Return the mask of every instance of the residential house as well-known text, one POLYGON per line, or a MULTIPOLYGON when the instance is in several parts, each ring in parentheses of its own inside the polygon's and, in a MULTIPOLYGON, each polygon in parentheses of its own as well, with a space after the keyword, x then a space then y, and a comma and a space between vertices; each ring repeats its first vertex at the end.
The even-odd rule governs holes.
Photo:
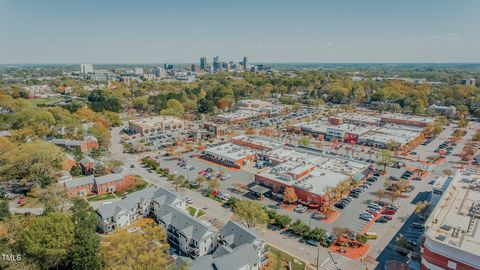
POLYGON ((66 154, 66 157, 62 165, 63 170, 68 171, 70 171, 72 167, 77 166, 77 162, 73 156, 69 154, 66 154))
MULTIPOLYGON (((241 225, 230 220, 220 231, 218 234, 218 245, 213 253, 208 255, 203 256, 189 263, 191 270, 241 270, 245 269, 252 270, 259 270, 267 261, 265 246, 265 241, 257 237, 256 232, 252 229, 248 229, 241 225)), ((180 260, 186 261, 185 257, 180 260)))
POLYGON ((99 161, 97 161, 92 158, 88 156, 84 156, 80 161, 79 163, 83 173, 86 174, 90 174, 94 172, 94 170, 102 166, 105 166, 105 164, 99 161))
POLYGON ((95 182, 94 189, 98 195, 122 191, 130 188, 134 186, 135 182, 135 177, 133 173, 125 167, 121 166, 114 169, 113 170, 114 173, 98 177, 95 178, 95 182))
POLYGON ((82 140, 58 139, 52 139, 51 142, 56 145, 64 148, 68 150, 70 150, 79 149, 82 153, 87 152, 93 149, 98 149, 99 145, 97 139, 93 136, 89 135, 91 136, 87 136, 82 140))
POLYGON ((89 176, 81 177, 82 178, 73 179, 69 181, 65 181, 64 184, 66 188, 68 197, 83 196, 85 196, 93 194, 94 178, 93 174, 89 176))

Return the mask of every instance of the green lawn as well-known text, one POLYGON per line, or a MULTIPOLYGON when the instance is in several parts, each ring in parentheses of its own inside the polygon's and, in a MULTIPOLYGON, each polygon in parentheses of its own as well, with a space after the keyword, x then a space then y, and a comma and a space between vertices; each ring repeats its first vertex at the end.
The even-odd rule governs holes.
POLYGON ((288 262, 291 262, 292 270, 304 270, 305 268, 305 263, 284 252, 273 247, 269 245, 267 245, 268 252, 270 256, 269 257, 272 261, 269 266, 268 269, 280 270, 287 269, 288 266, 288 262))
POLYGON ((88 201, 97 201, 111 199, 115 198, 116 197, 112 194, 108 193, 109 194, 97 195, 96 195, 88 197, 87 198, 88 201))
POLYGON ((28 99, 27 101, 30 105, 34 106, 38 106, 40 104, 50 105, 58 102, 64 99, 65 98, 61 98, 57 97, 58 98, 38 98, 28 99))
POLYGON ((197 216, 195 216, 195 214, 197 210, 197 209, 191 206, 188 206, 187 209, 190 215, 194 217, 198 217, 197 218, 202 216, 206 214, 206 212, 201 209, 200 208, 197 214, 197 216))

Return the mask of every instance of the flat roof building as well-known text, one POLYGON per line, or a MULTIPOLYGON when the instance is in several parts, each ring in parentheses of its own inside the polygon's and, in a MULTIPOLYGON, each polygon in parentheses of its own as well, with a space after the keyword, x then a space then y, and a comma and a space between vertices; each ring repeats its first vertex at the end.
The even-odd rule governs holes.
POLYGON ((226 143, 221 145, 210 148, 203 151, 202 157, 209 160, 231 167, 239 168, 252 162, 256 159, 256 152, 252 149, 248 147, 243 146, 230 143, 226 143))
POLYGON ((381 122, 384 123, 391 123, 403 125, 409 125, 416 126, 425 127, 430 124, 433 124, 434 120, 435 119, 431 117, 427 117, 412 115, 398 114, 388 113, 390 114, 385 114, 381 116, 381 122))
POLYGON ((239 145, 245 146, 258 150, 273 150, 278 149, 282 147, 282 144, 268 139, 254 136, 238 135, 240 136, 233 137, 232 139, 232 143, 239 145))
POLYGON ((480 221, 480 173, 469 170, 462 170, 457 172, 453 177, 439 183, 437 189, 444 191, 426 223, 427 228, 424 234, 424 241, 422 247, 421 270, 452 269, 458 269, 467 270, 480 269, 480 231, 479 227, 480 221))
POLYGON ((155 116, 153 117, 144 118, 132 120, 129 121, 129 130, 134 133, 139 133, 143 135, 164 133, 169 132, 177 131, 186 129, 189 126, 187 121, 174 116, 155 116))
POLYGON ((370 167, 368 163, 356 161, 348 159, 323 155, 313 150, 288 148, 284 147, 270 152, 262 156, 263 160, 269 162, 273 167, 255 175, 255 181, 259 184, 270 187, 276 193, 282 193, 286 187, 294 187, 299 200, 306 203, 323 204, 326 200, 323 195, 325 187, 329 186, 333 187, 343 180, 351 179, 362 179, 366 175, 365 171, 370 167))

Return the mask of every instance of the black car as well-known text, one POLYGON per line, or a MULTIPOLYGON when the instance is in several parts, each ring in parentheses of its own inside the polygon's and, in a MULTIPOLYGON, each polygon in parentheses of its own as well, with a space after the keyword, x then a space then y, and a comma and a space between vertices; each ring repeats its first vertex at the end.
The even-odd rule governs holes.
POLYGON ((379 177, 381 174, 379 172, 375 172, 373 175, 377 177, 379 177))
POLYGON ((345 204, 341 203, 338 203, 334 204, 335 207, 341 209, 343 209, 347 206, 345 204))
POLYGON ((359 198, 359 194, 357 193, 352 192, 347 196, 354 198, 359 198))
POLYGON ((387 223, 388 221, 388 220, 382 217, 379 218, 374 222, 379 223, 387 223))

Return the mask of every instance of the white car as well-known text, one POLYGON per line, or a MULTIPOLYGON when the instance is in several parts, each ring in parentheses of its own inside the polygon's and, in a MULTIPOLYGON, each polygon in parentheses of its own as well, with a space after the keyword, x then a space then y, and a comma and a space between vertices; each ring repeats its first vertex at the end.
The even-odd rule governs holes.
POLYGON ((192 204, 193 203, 193 199, 192 199, 189 197, 186 198, 186 203, 188 204, 192 204))
POLYGON ((359 218, 363 220, 370 221, 374 218, 370 215, 366 215, 363 213, 361 214, 360 214, 359 218))
POLYGON ((381 210, 383 208, 377 204, 373 203, 371 203, 368 205, 368 209, 369 208, 377 210, 381 210))

